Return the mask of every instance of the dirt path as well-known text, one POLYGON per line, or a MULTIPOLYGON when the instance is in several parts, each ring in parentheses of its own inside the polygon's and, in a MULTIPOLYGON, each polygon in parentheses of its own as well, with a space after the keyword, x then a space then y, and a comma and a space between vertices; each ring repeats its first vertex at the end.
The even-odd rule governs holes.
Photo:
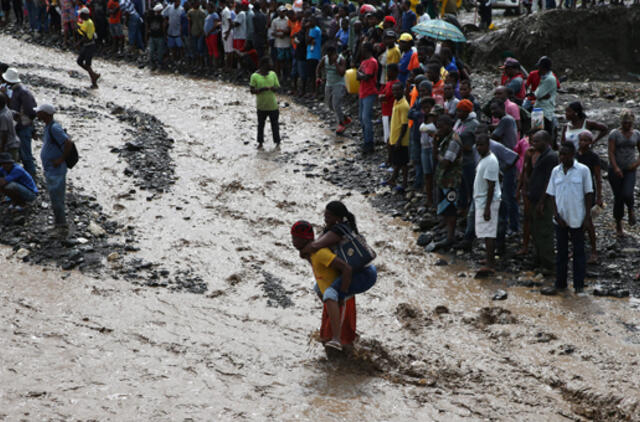
POLYGON ((296 105, 282 110, 286 139, 281 151, 256 152, 252 146, 255 128, 252 98, 244 90, 229 85, 167 75, 153 75, 132 66, 95 63, 104 78, 100 91, 85 90, 89 81, 76 73, 74 57, 0 36, 5 60, 52 84, 32 87, 39 100, 53 101, 63 109, 58 117, 78 141, 83 160, 70 176, 73 185, 95 196, 110 217, 125 226, 135 227, 139 249, 126 256, 161 264, 176 274, 187 273, 206 282, 207 292, 198 295, 136 285, 107 275, 98 279, 20 263, 9 249, 1 249, 5 264, 0 282, 1 420, 268 420, 640 420, 638 361, 640 349, 639 302, 589 297, 543 297, 520 286, 509 290, 509 298, 498 305, 490 299, 499 282, 481 282, 464 275, 466 268, 434 266, 437 256, 424 257, 408 225, 377 212, 360 193, 344 191, 307 173, 304 166, 275 159, 284 154, 313 167, 341 157, 341 148, 314 117, 296 105), (358 300, 361 341, 353 360, 329 363, 311 334, 319 325, 320 307, 311 291, 311 272, 289 245, 288 226, 299 217, 320 223, 323 204, 336 197, 345 200, 378 252, 379 284, 358 300), (126 125, 111 112, 113 105, 155 115, 175 142, 170 154, 174 166, 174 184, 164 193, 141 190, 134 177, 122 175, 130 163, 110 151, 132 140, 126 125))

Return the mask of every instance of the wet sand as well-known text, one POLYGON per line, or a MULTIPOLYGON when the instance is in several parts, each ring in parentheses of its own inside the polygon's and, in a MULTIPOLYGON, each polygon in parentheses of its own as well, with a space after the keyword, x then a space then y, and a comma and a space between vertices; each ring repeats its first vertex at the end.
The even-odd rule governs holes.
POLYGON ((76 89, 62 94, 58 88, 32 87, 38 99, 73 108, 57 116, 78 143, 83 161, 68 176, 75 187, 83 186, 120 224, 135 226, 140 250, 127 255, 163 265, 174 272, 190 270, 209 285, 203 296, 140 286, 106 275, 97 278, 19 263, 8 248, 0 250, 7 258, 0 284, 1 354, 0 420, 78 419, 83 420, 399 420, 640 420, 640 380, 637 375, 640 352, 640 304, 635 300, 567 296, 548 298, 522 287, 511 288, 506 302, 490 301, 500 281, 479 281, 469 277, 464 263, 436 268, 437 256, 424 256, 408 224, 377 212, 363 196, 307 176, 296 164, 277 161, 279 154, 293 153, 319 165, 343 154, 324 125, 303 108, 294 105, 281 110, 285 139, 281 150, 255 151, 253 99, 246 90, 222 83, 150 73, 132 66, 96 61, 96 68, 103 76, 100 91, 88 91, 89 79, 76 73, 75 57, 2 36, 3 60, 16 66, 33 63, 26 72, 76 89), (314 295, 311 270, 290 246, 288 228, 299 217, 321 224, 324 203, 342 198, 358 217, 361 228, 378 252, 379 283, 358 299, 360 342, 354 359, 327 362, 321 345, 311 338, 319 323, 321 308, 314 295), (123 176, 127 163, 109 150, 131 140, 126 126, 108 111, 108 103, 156 115, 176 144, 170 154, 175 164, 175 183, 166 193, 123 195, 136 187, 133 178, 123 176), (436 306, 446 306, 448 313, 436 314, 436 306))

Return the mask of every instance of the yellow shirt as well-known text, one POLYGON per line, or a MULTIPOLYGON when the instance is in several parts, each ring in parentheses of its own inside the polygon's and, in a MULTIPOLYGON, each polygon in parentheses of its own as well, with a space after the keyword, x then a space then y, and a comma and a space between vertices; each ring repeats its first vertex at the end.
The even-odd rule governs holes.
POLYGON ((410 6, 411 10, 415 13, 417 13, 416 11, 416 7, 420 2, 420 0, 410 0, 410 6))
POLYGON ((336 256, 327 247, 319 250, 311 255, 311 263, 314 275, 319 288, 322 293, 332 284, 339 275, 339 272, 331 268, 330 266, 336 256))
MULTIPOLYGON (((400 100, 394 101, 394 103, 390 125, 390 136, 389 141, 391 145, 395 145, 397 142, 402 130, 402 125, 408 125, 408 115, 410 107, 405 97, 400 100)), ((401 146, 409 147, 409 130, 408 127, 401 141, 401 146)))
POLYGON ((81 36, 86 38, 89 41, 94 40, 95 28, 93 21, 91 19, 87 19, 81 23, 78 23, 78 32, 81 36))
POLYGON ((398 64, 401 58, 401 52, 398 46, 396 44, 393 48, 389 49, 387 49, 387 54, 386 63, 387 65, 392 64, 398 64))

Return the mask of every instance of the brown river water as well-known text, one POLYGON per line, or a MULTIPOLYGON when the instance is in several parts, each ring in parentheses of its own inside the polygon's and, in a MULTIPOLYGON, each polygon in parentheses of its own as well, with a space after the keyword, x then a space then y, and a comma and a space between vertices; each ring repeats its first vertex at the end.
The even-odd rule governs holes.
POLYGON ((510 287, 507 301, 493 302, 491 296, 506 280, 473 280, 464 262, 435 267, 437 256, 424 254, 408 224, 377 212, 360 193, 344 191, 318 178, 307 178, 297 163, 276 161, 278 155, 292 153, 296 160, 320 164, 343 155, 328 129, 307 110, 294 105, 281 109, 282 132, 287 136, 280 151, 267 142, 265 151, 254 150, 254 100, 245 88, 210 81, 150 73, 146 69, 96 60, 95 69, 103 75, 99 91, 87 90, 88 78, 76 74, 75 56, 0 36, 2 59, 30 73, 83 91, 77 98, 52 89, 32 87, 39 100, 99 113, 63 112, 57 116, 75 138, 83 158, 69 176, 72 184, 95 196, 115 221, 135 227, 140 251, 130 254, 172 268, 190 269, 208 283, 208 291, 202 295, 143 287, 107 277, 97 278, 19 262, 8 247, 0 249, 3 264, 0 289, 0 420, 155 421, 211 420, 426 421, 488 420, 521 421, 640 420, 640 303, 636 300, 573 296, 545 297, 525 287, 510 287), (358 297, 358 325, 362 340, 349 359, 328 360, 313 335, 319 327, 321 307, 312 291, 312 271, 290 245, 289 226, 300 217, 321 225, 324 204, 342 198, 359 219, 359 226, 378 252, 379 281, 373 289, 358 297), (121 175, 126 165, 110 149, 125 143, 125 126, 104 107, 109 102, 156 115, 176 142, 171 154, 175 162, 177 181, 169 191, 148 202, 143 192, 123 200, 133 184, 121 175), (264 286, 278 283, 291 306, 272 306, 264 286), (437 306, 447 307, 448 313, 436 312, 437 306))

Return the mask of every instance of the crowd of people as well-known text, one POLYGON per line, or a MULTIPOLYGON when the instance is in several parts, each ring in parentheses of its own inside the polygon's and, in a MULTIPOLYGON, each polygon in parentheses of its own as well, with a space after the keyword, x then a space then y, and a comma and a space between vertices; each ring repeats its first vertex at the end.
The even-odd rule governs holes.
MULTIPOLYGON (((482 273, 494 272, 495 254, 504 252, 506 238, 522 233, 522 248, 517 254, 528 254, 531 243, 540 272, 556 275, 556 288, 565 288, 569 241, 573 244, 574 288, 582 291, 585 263, 598 261, 596 232, 591 217, 591 207, 602 204, 602 160, 591 148, 603 138, 609 143, 607 177, 614 195, 614 219, 618 236, 624 236, 623 220, 626 212, 628 225, 635 225, 634 202, 635 175, 640 163, 640 132, 634 129, 635 116, 627 109, 620 114, 620 127, 610 131, 605 124, 589 119, 580 101, 565 106, 566 125, 559 125, 556 113, 559 80, 554 73, 551 58, 541 56, 534 70, 528 73, 515 57, 506 58, 490 98, 476 98, 471 69, 460 57, 464 45, 445 39, 433 39, 413 31, 416 25, 442 18, 447 4, 409 0, 379 4, 343 2, 315 5, 299 0, 291 4, 253 0, 210 2, 195 0, 150 3, 140 0, 78 1, 64 0, 46 5, 49 15, 30 8, 28 0, 26 11, 32 30, 63 32, 65 41, 77 40, 82 44, 77 63, 88 73, 94 88, 101 76, 92 69, 92 57, 100 47, 121 52, 127 34, 131 50, 148 48, 150 63, 156 68, 181 63, 229 74, 250 73, 250 92, 256 96, 258 125, 257 146, 263 147, 265 122, 269 117, 274 143, 280 145, 277 91, 289 86, 289 94, 313 100, 322 95, 335 116, 335 132, 342 135, 357 117, 344 113, 349 94, 357 95, 363 155, 374 153, 377 143, 386 145, 384 166, 390 169, 389 179, 382 182, 401 194, 410 189, 424 194, 427 208, 440 216, 448 235, 434 247, 443 250, 459 245, 468 249, 475 238, 485 239, 487 254, 482 273), (584 257, 584 231, 589 235, 591 256, 584 257), (464 239, 458 243, 456 228, 461 222, 465 227, 464 239), (382 127, 381 135, 375 129, 379 120, 382 127), (53 18, 52 7, 61 18, 53 18)), ((42 159, 45 178, 58 225, 64 228, 64 189, 65 161, 71 145, 65 132, 53 119, 55 108, 49 104, 36 107, 36 100, 20 80, 17 69, 3 69, 0 123, 3 174, 2 191, 18 210, 34 197, 14 185, 18 183, 36 195, 34 162, 30 148, 35 116, 46 122, 42 159)))

